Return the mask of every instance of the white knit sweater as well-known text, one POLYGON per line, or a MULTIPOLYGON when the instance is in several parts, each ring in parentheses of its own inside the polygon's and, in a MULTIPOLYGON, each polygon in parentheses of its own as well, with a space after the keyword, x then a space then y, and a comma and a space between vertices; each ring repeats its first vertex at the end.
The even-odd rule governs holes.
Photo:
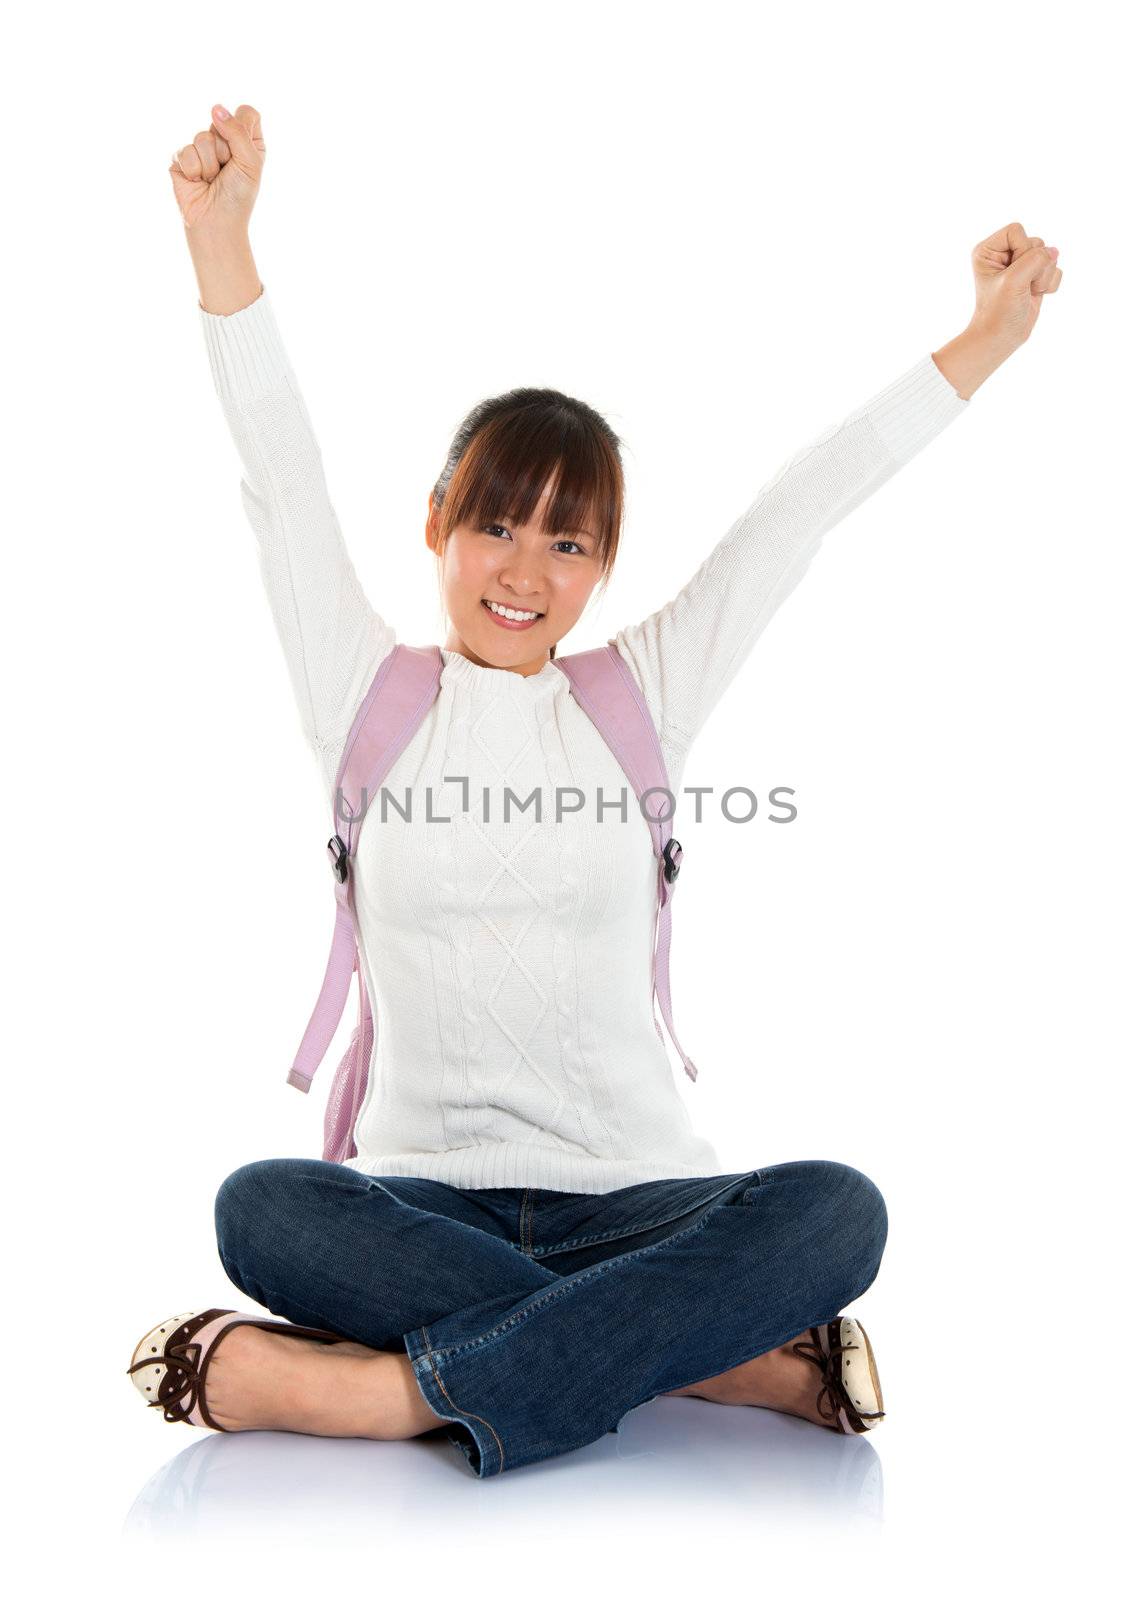
MULTIPOLYGON (((680 1061, 657 1035, 650 995, 656 876, 650 834, 622 771, 553 662, 531 677, 481 666, 444 649, 441 691, 384 782, 401 803, 413 791, 414 821, 371 809, 354 865, 361 957, 376 1019, 376 1047, 349 1165, 370 1174, 414 1174, 469 1188, 523 1185, 595 1193, 658 1178, 722 1173, 713 1145, 694 1132, 676 1081, 680 1061), (596 820, 593 794, 628 799, 625 822, 596 820), (501 806, 506 784, 521 798, 540 788, 543 817, 501 806), (572 785, 591 799, 556 823, 554 791, 572 785), (420 822, 427 785, 445 823, 420 822)), ((861 407, 824 431, 776 472, 668 605, 614 637, 652 712, 675 793, 688 748, 778 606, 802 576, 824 536, 968 406, 927 353, 861 407)), ((354 713, 397 635, 361 592, 330 502, 314 434, 265 290, 253 304, 226 318, 199 309, 216 388, 244 467, 242 500, 259 545, 261 568, 307 736, 320 763, 331 810, 339 757, 354 713)))

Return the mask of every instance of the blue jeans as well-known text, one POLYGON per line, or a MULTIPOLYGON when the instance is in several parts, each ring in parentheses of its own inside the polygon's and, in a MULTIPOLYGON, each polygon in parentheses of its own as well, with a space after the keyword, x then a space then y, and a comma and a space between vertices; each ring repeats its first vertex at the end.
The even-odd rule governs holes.
POLYGON ((318 1158, 269 1158, 240 1166, 219 1187, 215 1207, 218 1250, 225 1272, 245 1294, 287 1320, 324 1329, 374 1348, 406 1352, 422 1393, 473 1471, 481 1478, 582 1447, 613 1430, 628 1411, 670 1390, 693 1384, 771 1350, 834 1316, 867 1289, 876 1275, 886 1239, 886 1207, 873 1181, 849 1166, 825 1160, 794 1161, 734 1175, 643 1182, 598 1195, 527 1187, 462 1188, 408 1175, 375 1177, 318 1158))

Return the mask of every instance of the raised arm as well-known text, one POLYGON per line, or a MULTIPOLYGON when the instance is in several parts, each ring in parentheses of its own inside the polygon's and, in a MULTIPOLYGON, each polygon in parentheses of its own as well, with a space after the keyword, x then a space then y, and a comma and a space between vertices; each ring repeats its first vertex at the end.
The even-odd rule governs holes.
POLYGON ((640 623, 624 627, 614 639, 639 682, 655 720, 671 775, 774 613, 804 575, 825 534, 897 471, 968 406, 927 354, 869 400, 815 437, 778 469, 672 600, 640 623))
POLYGON ((939 351, 921 357, 895 379, 792 456, 763 487, 673 600, 641 622, 624 628, 613 638, 637 678, 656 722, 674 789, 688 748, 774 613, 804 575, 825 534, 887 481, 966 409, 972 392, 1029 336, 1044 292, 1054 292, 1061 275, 1052 252, 1014 223, 983 242, 972 252, 979 304, 967 329, 939 351))
POLYGON ((327 489, 320 450, 279 334, 266 288, 246 309, 224 316, 209 313, 201 301, 200 313, 215 386, 243 465, 240 497, 257 539, 261 574, 287 663, 304 733, 315 751, 330 789, 350 722, 379 664, 396 643, 394 631, 370 606, 353 569, 327 489))
POLYGON ((214 384, 243 466, 241 492, 244 509, 257 538, 261 572, 290 675, 304 732, 313 748, 330 792, 349 724, 379 664, 396 643, 394 631, 371 607, 358 582, 327 490, 319 447, 275 320, 272 304, 253 263, 245 217, 213 191, 231 173, 241 184, 248 168, 255 180, 264 156, 257 113, 245 106, 222 125, 228 134, 199 135, 178 154, 172 170, 200 290, 199 313, 214 384), (211 210, 192 210, 205 204, 205 196, 193 184, 212 190, 211 210), (198 177, 183 173, 185 168, 199 168, 198 177))

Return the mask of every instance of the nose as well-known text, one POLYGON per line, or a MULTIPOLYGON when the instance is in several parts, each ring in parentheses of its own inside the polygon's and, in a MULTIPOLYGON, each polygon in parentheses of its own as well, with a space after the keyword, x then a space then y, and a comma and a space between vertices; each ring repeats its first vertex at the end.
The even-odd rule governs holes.
POLYGON ((542 579, 538 557, 528 552, 513 552, 512 556, 499 571, 498 580, 503 587, 514 595, 526 600, 535 600, 542 596, 542 579))

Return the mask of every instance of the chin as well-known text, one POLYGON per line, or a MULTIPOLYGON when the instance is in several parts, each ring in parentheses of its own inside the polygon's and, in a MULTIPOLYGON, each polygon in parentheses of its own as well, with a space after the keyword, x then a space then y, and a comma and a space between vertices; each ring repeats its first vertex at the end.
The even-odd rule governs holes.
POLYGON ((463 638, 474 655, 488 666, 509 669, 538 661, 542 655, 550 659, 551 642, 531 648, 527 640, 519 635, 513 635, 506 640, 482 639, 462 634, 463 638))

